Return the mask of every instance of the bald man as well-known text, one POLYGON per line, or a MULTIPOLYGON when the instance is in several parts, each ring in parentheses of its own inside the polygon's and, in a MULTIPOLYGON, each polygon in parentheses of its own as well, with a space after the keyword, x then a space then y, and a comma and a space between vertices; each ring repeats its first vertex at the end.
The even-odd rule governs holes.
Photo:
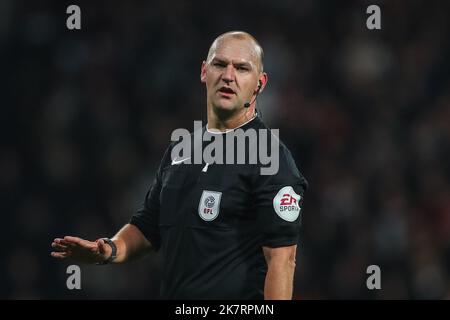
POLYGON ((256 99, 251 99, 263 91, 268 81, 268 76, 263 70, 263 51, 260 45, 250 34, 243 32, 228 32, 218 37, 213 43, 208 53, 207 60, 203 62, 201 70, 201 81, 206 84, 207 94, 207 112, 209 128, 215 128, 222 131, 238 127, 253 117, 255 113, 256 99), (243 106, 250 101, 250 105, 246 108, 243 106))
MULTIPOLYGON (((71 258, 77 262, 104 264, 109 263, 121 263, 138 258, 153 250, 161 252, 163 259, 161 299, 292 299, 296 251, 299 234, 301 205, 307 182, 297 168, 289 150, 281 143, 274 152, 279 152, 279 171, 272 175, 260 175, 261 163, 251 164, 190 163, 189 158, 175 160, 170 154, 176 143, 171 143, 162 160, 155 179, 146 196, 142 207, 112 239, 100 238, 93 242, 76 237, 68 236, 54 240, 52 256, 59 259, 71 258)), ((222 138, 239 129, 243 132, 268 130, 255 111, 257 95, 264 91, 269 78, 263 69, 263 51, 260 45, 250 34, 238 30, 220 35, 215 39, 201 68, 200 79, 206 85, 207 123, 202 129, 202 134, 208 138, 200 144, 203 150, 214 139, 222 138)), ((258 152, 259 145, 249 146, 253 152, 258 152)))

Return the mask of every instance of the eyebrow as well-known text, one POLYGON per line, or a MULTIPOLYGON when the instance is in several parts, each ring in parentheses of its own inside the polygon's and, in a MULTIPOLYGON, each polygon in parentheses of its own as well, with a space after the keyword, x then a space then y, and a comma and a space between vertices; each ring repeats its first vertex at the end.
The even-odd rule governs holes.
POLYGON ((244 63, 236 63, 234 64, 236 68, 237 67, 246 67, 250 68, 252 67, 250 63, 246 62, 242 62, 244 63))
MULTIPOLYGON (((252 68, 252 67, 251 63, 247 62, 238 62, 233 64, 236 67, 245 67, 252 68)), ((214 57, 212 61, 213 62, 217 62, 225 64, 228 64, 229 62, 229 60, 221 58, 215 57, 214 57)))

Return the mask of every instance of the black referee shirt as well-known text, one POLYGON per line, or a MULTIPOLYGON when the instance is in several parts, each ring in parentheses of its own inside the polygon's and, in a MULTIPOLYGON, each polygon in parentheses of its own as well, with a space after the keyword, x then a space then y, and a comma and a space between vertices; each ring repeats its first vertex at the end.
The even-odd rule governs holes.
MULTIPOLYGON (((211 164, 205 168, 205 164, 188 164, 184 162, 172 163, 171 150, 174 144, 170 145, 163 158, 154 182, 147 194, 142 208, 132 216, 130 223, 138 227, 156 250, 161 250, 163 261, 161 292, 161 299, 262 299, 265 276, 267 269, 262 246, 277 247, 297 244, 301 218, 301 208, 304 192, 307 187, 307 182, 297 168, 289 150, 280 141, 279 148, 279 171, 273 175, 260 175, 261 164, 211 164)), ((241 127, 241 129, 267 129, 258 116, 241 127)), ((249 146, 249 152, 257 152, 257 146, 249 146)), ((203 142, 202 149, 209 143, 203 142)))

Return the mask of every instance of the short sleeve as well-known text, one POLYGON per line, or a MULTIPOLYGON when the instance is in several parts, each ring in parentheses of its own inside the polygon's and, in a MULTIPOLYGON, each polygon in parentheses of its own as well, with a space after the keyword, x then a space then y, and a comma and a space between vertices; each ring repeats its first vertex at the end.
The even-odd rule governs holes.
POLYGON ((149 241, 155 250, 159 250, 161 243, 161 237, 159 227, 160 205, 161 181, 161 173, 167 162, 170 157, 170 152, 171 146, 169 146, 165 153, 153 182, 145 197, 143 204, 131 218, 129 223, 135 225, 144 235, 149 241))
POLYGON ((302 216, 303 197, 308 185, 307 181, 299 171, 291 154, 286 148, 281 148, 280 152, 278 172, 272 175, 265 175, 255 174, 257 176, 254 187, 254 205, 257 215, 257 220, 259 232, 263 233, 263 246, 276 247, 287 246, 297 244, 299 239, 302 216))

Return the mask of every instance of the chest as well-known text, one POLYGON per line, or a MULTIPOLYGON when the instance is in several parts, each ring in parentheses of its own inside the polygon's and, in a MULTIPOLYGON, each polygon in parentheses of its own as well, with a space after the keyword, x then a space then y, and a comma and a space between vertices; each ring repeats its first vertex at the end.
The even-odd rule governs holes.
POLYGON ((224 165, 216 164, 208 165, 183 164, 167 166, 162 172, 161 177, 160 210, 160 226, 174 226, 179 225, 197 228, 213 227, 222 228, 232 228, 238 225, 249 223, 255 219, 253 211, 251 174, 252 168, 246 165, 224 165))

